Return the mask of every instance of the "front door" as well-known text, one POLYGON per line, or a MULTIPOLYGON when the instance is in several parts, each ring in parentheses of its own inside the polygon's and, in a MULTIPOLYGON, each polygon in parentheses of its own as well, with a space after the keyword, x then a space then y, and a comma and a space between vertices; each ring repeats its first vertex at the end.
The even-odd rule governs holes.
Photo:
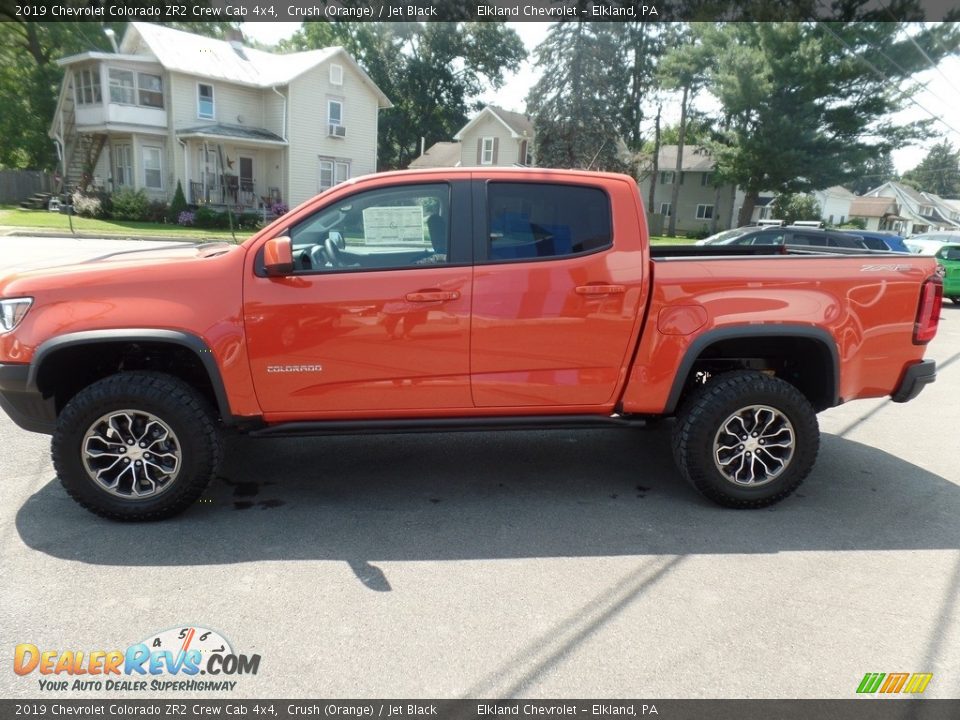
POLYGON ((341 194, 327 205, 290 229, 295 262, 294 272, 284 278, 250 277, 244 295, 244 320, 256 393, 263 411, 275 420, 357 414, 368 417, 396 414, 430 414, 471 407, 469 375, 469 336, 472 281, 470 262, 469 183, 430 182, 341 194))
POLYGON ((238 202, 246 207, 251 207, 255 206, 254 178, 254 162, 253 157, 239 156, 239 195, 238 202))

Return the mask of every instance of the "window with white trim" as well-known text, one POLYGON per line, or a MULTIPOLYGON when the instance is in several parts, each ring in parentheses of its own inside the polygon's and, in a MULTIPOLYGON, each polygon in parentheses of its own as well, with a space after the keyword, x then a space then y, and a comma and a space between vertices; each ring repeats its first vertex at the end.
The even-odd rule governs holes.
POLYGON ((711 204, 697 204, 696 217, 698 219, 712 219, 714 211, 714 206, 711 204))
POLYGON ((330 64, 330 74, 329 79, 331 84, 339 86, 343 85, 343 67, 338 64, 330 64))
POLYGON ((664 185, 669 184, 674 184, 675 180, 675 171, 661 171, 659 175, 660 175, 660 184, 664 185))
POLYGON ((130 187, 134 186, 133 179, 132 154, 130 144, 118 144, 114 146, 113 154, 114 156, 114 185, 121 187, 130 187))
POLYGON ((162 149, 158 147, 145 146, 142 148, 143 154, 144 178, 144 187, 150 189, 163 190, 162 173, 162 149))
POLYGON ((343 102, 339 100, 328 99, 328 123, 331 125, 343 125, 343 102))
POLYGON ((197 118, 214 120, 215 114, 214 88, 211 84, 198 83, 197 108, 197 118))
POLYGON ((110 68, 109 73, 110 95, 110 101, 113 103, 134 105, 136 100, 134 76, 133 71, 110 68))
POLYGON ((140 105, 146 107, 158 108, 163 109, 163 94, 162 79, 160 75, 145 73, 137 73, 138 100, 140 105))
POLYGON ((712 180, 712 173, 706 172, 701 174, 701 183, 700 181, 701 186, 707 186, 711 184, 712 180))
POLYGON ((99 71, 95 69, 85 69, 80 71, 76 75, 77 80, 76 93, 76 102, 81 105, 100 104, 102 100, 100 77, 99 71))
POLYGON ((349 179, 350 175, 350 165, 349 161, 339 160, 332 158, 319 158, 318 192, 321 192, 345 181, 349 179))
POLYGON ((665 202, 660 204, 660 215, 668 217, 672 214, 672 203, 667 203, 665 202))
POLYGON ((482 137, 481 164, 484 165, 493 165, 494 145, 494 137, 482 137))

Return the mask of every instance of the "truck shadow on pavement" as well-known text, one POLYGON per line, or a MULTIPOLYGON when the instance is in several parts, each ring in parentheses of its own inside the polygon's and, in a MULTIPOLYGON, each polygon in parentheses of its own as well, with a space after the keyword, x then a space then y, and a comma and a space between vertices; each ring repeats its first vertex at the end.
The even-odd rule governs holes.
POLYGON ((371 589, 389 590, 376 561, 706 554, 838 550, 960 549, 960 486, 873 447, 825 433, 816 469, 794 496, 771 508, 757 511, 728 511, 703 499, 680 479, 670 456, 668 427, 647 431, 626 430, 440 434, 228 441, 226 462, 204 499, 184 515, 159 523, 122 524, 97 518, 76 505, 54 479, 33 495, 17 513, 16 526, 26 546, 53 557, 111 566, 210 565, 262 560, 342 560, 371 589))

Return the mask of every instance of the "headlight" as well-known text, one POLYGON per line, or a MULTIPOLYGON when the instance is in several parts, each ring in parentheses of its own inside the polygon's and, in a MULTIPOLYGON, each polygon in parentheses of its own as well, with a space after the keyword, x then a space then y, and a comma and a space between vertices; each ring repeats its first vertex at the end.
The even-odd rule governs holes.
POLYGON ((14 329, 18 325, 25 315, 33 302, 33 298, 14 298, 8 299, 0 300, 0 332, 8 332, 14 329))

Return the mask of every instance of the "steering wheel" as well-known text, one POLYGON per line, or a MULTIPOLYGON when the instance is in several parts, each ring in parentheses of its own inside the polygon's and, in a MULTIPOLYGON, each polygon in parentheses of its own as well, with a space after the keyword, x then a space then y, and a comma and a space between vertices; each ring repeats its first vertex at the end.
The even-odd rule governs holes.
POLYGON ((324 242, 324 251, 328 260, 333 267, 343 267, 343 258, 337 241, 332 237, 328 237, 324 242))

